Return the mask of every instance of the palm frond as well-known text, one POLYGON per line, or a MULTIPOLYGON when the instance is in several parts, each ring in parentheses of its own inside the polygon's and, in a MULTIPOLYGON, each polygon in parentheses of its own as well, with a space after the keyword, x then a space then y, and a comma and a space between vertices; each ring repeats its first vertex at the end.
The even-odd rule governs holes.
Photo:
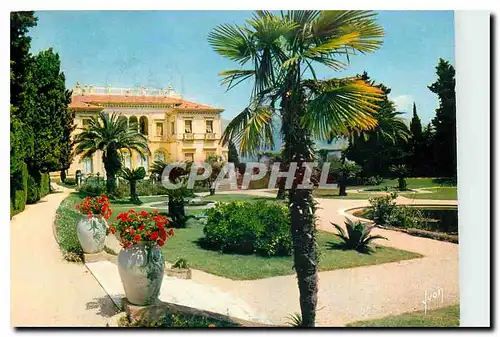
POLYGON ((271 108, 269 107, 252 104, 251 106, 246 108, 239 114, 231 120, 224 132, 221 140, 222 144, 227 144, 231 140, 236 143, 240 143, 240 151, 242 155, 255 154, 259 149, 272 148, 274 145, 273 134, 272 117, 273 113, 271 108))
POLYGON ((348 135, 354 130, 368 130, 372 129, 377 125, 377 121, 374 115, 378 109, 378 105, 374 102, 381 100, 384 96, 380 89, 372 86, 361 80, 357 79, 346 79, 342 80, 312 81, 305 81, 304 86, 311 90, 311 99, 308 106, 308 111, 303 120, 304 125, 310 129, 315 136, 321 139, 329 139, 332 135, 339 136, 348 135))

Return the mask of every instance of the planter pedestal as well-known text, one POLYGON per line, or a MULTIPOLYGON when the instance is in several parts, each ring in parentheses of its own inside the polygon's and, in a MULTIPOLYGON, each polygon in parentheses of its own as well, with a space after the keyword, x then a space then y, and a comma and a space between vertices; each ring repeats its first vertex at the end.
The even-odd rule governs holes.
POLYGON ((191 279, 191 269, 189 268, 185 269, 173 268, 165 268, 165 274, 171 277, 174 277, 182 279, 191 279))

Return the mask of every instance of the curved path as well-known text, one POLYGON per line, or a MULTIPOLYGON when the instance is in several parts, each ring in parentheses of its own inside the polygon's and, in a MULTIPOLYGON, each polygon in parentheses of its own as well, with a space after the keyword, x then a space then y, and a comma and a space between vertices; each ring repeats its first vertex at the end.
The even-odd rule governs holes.
POLYGON ((108 296, 86 267, 82 264, 70 263, 63 260, 59 247, 54 238, 52 225, 57 208, 61 202, 72 191, 64 188, 60 192, 48 195, 36 204, 27 206, 23 212, 12 218, 10 226, 11 236, 11 327, 54 327, 69 326, 73 327, 106 326, 107 318, 116 313, 116 308, 108 296))
MULTIPOLYGON (((372 232, 388 237, 389 241, 381 240, 377 243, 422 254, 423 258, 363 267, 320 272, 319 283, 317 326, 342 326, 353 321, 377 318, 413 311, 424 310, 424 297, 441 289, 443 298, 427 300, 427 308, 432 309, 453 304, 459 303, 458 245, 451 243, 413 236, 400 232, 378 229, 372 232)), ((193 279, 220 287, 241 297, 276 323, 286 323, 288 315, 300 311, 297 283, 295 275, 283 276, 251 281, 233 281, 218 277, 196 270, 193 274, 193 279)), ((325 231, 335 231, 330 222, 344 224, 344 209, 369 205, 367 200, 317 199, 318 205, 318 228, 325 231)), ((457 204, 456 200, 447 201, 439 200, 414 200, 401 197, 396 200, 401 204, 457 204)), ((275 196, 266 191, 247 191, 232 192, 263 196, 275 196)), ((224 191, 219 193, 232 193, 224 191)))

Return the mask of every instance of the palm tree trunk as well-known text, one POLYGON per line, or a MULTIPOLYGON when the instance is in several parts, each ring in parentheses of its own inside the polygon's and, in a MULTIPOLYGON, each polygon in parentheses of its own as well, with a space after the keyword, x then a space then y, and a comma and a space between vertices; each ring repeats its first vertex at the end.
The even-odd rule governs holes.
MULTIPOLYGON (((302 327, 314 327, 315 323, 318 287, 317 285, 318 257, 315 232, 315 203, 312 197, 312 189, 296 189, 297 185, 301 183, 305 170, 301 163, 312 161, 314 153, 313 144, 309 130, 305 129, 299 121, 305 112, 304 103, 304 93, 300 90, 290 90, 281 96, 282 132, 284 139, 284 150, 283 159, 286 163, 297 162, 298 167, 293 185, 289 192, 289 212, 291 219, 291 233, 293 246, 294 264, 297 276, 300 298, 300 304, 302 316, 302 327)), ((299 82, 296 78, 291 80, 290 88, 299 88, 295 84, 299 82)), ((296 74, 300 74, 299 69, 296 74)))
POLYGON ((131 201, 133 202, 137 202, 138 200, 137 194, 136 191, 136 180, 130 180, 130 191, 131 201))
POLYGON ((116 174, 120 171, 121 167, 121 162, 120 157, 117 151, 114 151, 108 148, 108 153, 103 155, 103 161, 106 172, 106 184, 107 194, 110 196, 114 196, 116 191, 117 186, 116 181, 116 174))
POLYGON ((279 200, 284 200, 286 196, 286 192, 285 187, 286 180, 284 179, 279 179, 278 182, 278 190, 277 197, 275 197, 279 200))

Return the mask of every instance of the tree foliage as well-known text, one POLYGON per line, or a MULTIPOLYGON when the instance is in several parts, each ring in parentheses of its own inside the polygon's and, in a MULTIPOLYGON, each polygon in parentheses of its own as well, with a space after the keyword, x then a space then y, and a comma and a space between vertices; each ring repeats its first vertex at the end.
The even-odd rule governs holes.
POLYGON ((407 151, 406 144, 411 135, 411 133, 402 117, 402 113, 396 111, 394 103, 387 98, 392 90, 383 84, 376 84, 365 71, 359 78, 379 88, 384 94, 383 99, 376 103, 379 107, 379 111, 374 116, 377 122, 377 126, 375 128, 361 132, 350 134, 348 148, 343 152, 346 158, 355 162, 362 167, 362 175, 366 177, 375 176, 387 176, 390 166, 404 163, 407 159, 407 151))
POLYGON ((437 80, 428 87, 433 93, 438 94, 439 102, 439 107, 436 111, 436 115, 432 122, 435 131, 434 138, 434 148, 435 158, 440 158, 436 163, 437 172, 440 176, 449 177, 456 177, 457 172, 456 119, 455 73, 454 67, 447 61, 440 59, 436 68, 437 80))

